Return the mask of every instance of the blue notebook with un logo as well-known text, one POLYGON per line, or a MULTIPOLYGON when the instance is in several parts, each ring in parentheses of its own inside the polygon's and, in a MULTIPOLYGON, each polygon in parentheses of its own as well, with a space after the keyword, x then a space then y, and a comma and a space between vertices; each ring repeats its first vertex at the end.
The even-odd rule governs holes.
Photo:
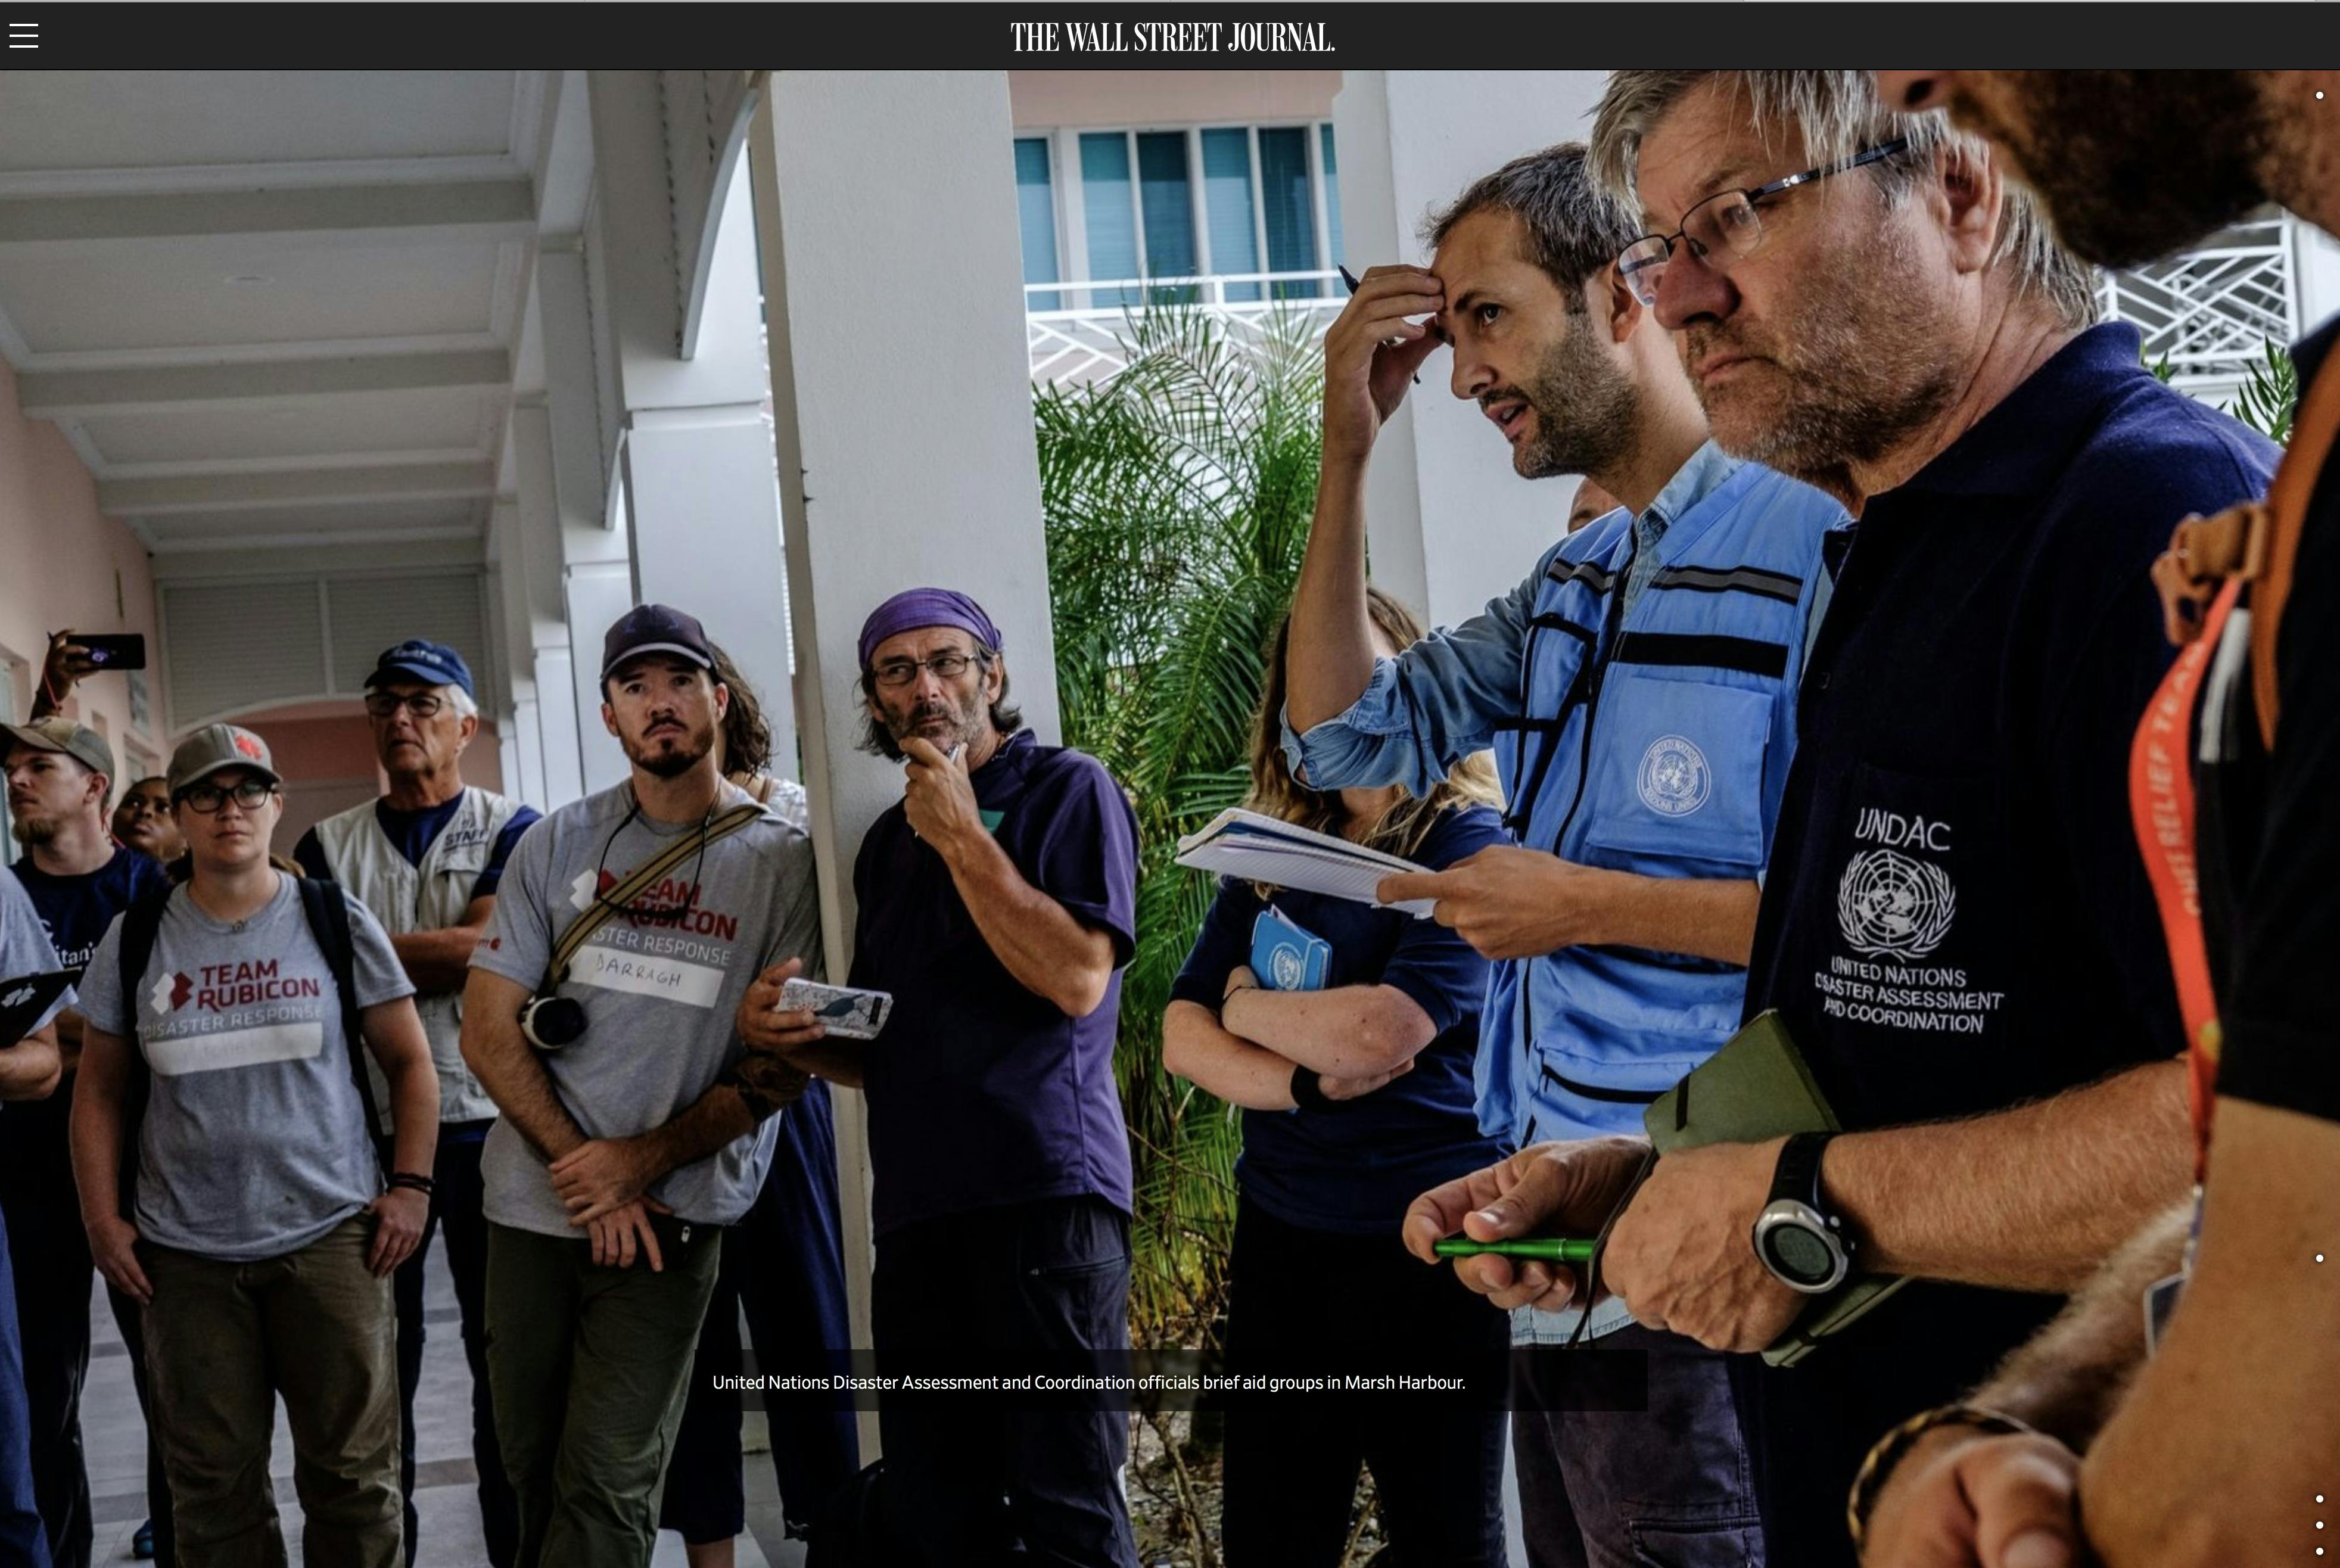
POLYGON ((1250 968, 1264 987, 1285 991, 1324 989, 1332 951, 1328 942, 1294 923, 1271 904, 1255 919, 1250 968))

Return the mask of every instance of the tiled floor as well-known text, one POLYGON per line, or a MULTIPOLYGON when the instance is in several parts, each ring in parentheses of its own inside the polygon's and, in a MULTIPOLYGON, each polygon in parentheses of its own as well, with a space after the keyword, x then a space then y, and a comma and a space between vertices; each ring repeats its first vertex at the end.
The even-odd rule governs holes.
MULTIPOLYGON (((484 1568, 470 1434, 470 1376, 459 1340, 457 1310, 441 1249, 435 1245, 430 1261, 425 1362, 418 1400, 419 1568, 484 1568)), ((130 1378, 127 1355, 100 1288, 94 1293, 93 1363, 84 1402, 83 1422, 91 1480, 99 1562, 129 1562, 132 1536, 145 1515, 144 1429, 130 1378)), ((761 1414, 751 1412, 747 1416, 749 1533, 736 1543, 738 1568, 799 1568, 804 1555, 798 1543, 782 1543, 778 1494, 764 1444, 761 1414)), ((298 1503, 292 1489, 292 1449, 280 1406, 271 1467, 292 1563, 301 1563, 298 1503)), ((679 1536, 661 1535, 653 1568, 682 1568, 686 1557, 679 1536)))

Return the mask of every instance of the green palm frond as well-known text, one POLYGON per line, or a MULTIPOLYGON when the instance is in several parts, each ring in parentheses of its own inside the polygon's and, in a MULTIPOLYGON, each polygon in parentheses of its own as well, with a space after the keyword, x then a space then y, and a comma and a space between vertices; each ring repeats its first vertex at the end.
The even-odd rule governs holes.
POLYGON ((1289 602, 1313 508, 1321 453, 1322 357, 1311 323, 1301 312, 1272 312, 1249 336, 1204 311, 1174 303, 1129 313, 1122 333, 1128 367, 1106 383, 1036 388, 1035 402, 1062 715, 1066 742, 1099 757, 1129 790, 1140 821, 1136 949, 1124 978, 1115 1070, 1131 1136, 1137 1186, 1133 1327, 1142 1344, 1194 1344, 1209 1335, 1223 1301, 1240 1123, 1226 1107, 1162 1071, 1160 1024, 1170 989, 1216 889, 1212 878, 1175 866, 1175 840, 1242 799, 1248 783, 1248 744, 1268 636, 1289 602))

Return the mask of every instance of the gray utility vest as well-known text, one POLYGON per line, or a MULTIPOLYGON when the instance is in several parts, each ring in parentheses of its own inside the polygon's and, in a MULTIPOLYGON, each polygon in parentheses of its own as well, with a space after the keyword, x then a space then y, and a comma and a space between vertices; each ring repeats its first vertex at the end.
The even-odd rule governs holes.
MULTIPOLYGON (((501 833, 520 804, 481 789, 466 787, 459 808, 428 849, 420 867, 411 864, 382 830, 372 800, 322 821, 312 829, 332 876, 372 912, 392 936, 458 925, 501 833)), ((497 1106, 462 1060, 460 1047, 461 993, 416 996, 415 999, 438 1075, 442 1123, 493 1118, 497 1106)), ((388 1087, 378 1066, 368 1056, 365 1066, 374 1083, 375 1104, 385 1111, 381 1130, 387 1136, 388 1087)))

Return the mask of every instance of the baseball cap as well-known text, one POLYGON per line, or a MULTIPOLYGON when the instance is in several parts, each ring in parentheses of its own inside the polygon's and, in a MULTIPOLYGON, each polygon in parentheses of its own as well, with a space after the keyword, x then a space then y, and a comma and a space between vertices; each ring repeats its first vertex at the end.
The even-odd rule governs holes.
POLYGON ((53 715, 25 724, 0 726, 16 742, 36 749, 66 754, 111 779, 116 777, 114 758, 106 739, 94 730, 60 715, 53 715))
POLYGON ((272 783, 282 783, 281 775, 273 769, 272 753, 265 741, 255 733, 239 727, 223 723, 207 726, 193 733, 175 749, 167 771, 167 785, 174 803, 182 793, 214 772, 231 767, 247 769, 266 778, 272 783))
POLYGON ((369 690, 390 679, 407 678, 435 686, 456 686, 475 700, 477 695, 471 671, 461 655, 450 646, 425 640, 412 639, 384 650, 362 685, 369 690))
POLYGON ((652 603, 637 606, 610 627, 605 637, 600 679, 605 682, 621 663, 639 655, 659 652, 681 656, 703 668, 713 668, 715 655, 702 626, 696 618, 664 605, 652 603))

